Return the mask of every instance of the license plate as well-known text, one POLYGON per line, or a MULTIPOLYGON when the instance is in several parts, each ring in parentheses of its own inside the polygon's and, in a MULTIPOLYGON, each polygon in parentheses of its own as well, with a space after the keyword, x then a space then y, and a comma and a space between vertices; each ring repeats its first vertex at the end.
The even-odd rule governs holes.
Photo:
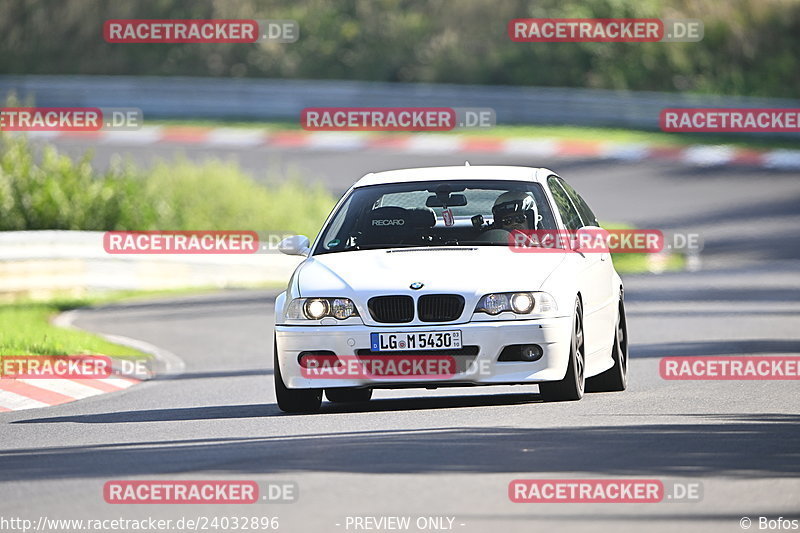
POLYGON ((461 330, 452 330, 450 331, 420 332, 411 332, 371 333, 371 351, 401 351, 416 350, 420 351, 429 350, 461 349, 461 330))

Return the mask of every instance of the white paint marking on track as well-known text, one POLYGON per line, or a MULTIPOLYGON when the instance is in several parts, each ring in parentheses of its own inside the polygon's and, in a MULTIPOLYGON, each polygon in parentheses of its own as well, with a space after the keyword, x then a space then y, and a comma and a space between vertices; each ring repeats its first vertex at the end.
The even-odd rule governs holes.
POLYGON ((124 389, 129 387, 140 382, 141 381, 120 377, 111 377, 107 378, 100 378, 96 380, 119 388, 120 389, 124 389))
POLYGON ((67 396, 76 399, 80 399, 104 393, 99 389, 82 384, 69 379, 19 379, 18 381, 25 384, 67 396))
POLYGON ((461 151, 463 146, 460 138, 444 135, 414 135, 409 140, 404 149, 406 151, 420 153, 449 153, 461 151))
POLYGON ((237 128, 214 128, 205 139, 204 144, 217 146, 240 147, 249 147, 256 146, 266 141, 267 137, 266 133, 258 130, 237 128))
POLYGON ((728 146, 700 145, 688 147, 683 153, 683 161, 689 164, 704 167, 718 166, 725 165, 732 161, 735 155, 733 148, 728 146))
POLYGON ((8 391, 0 390, 0 406, 13 411, 36 408, 47 407, 49 404, 8 391))
POLYGON ((526 139, 510 139, 505 141, 501 152, 506 154, 515 155, 525 155, 543 157, 548 157, 557 155, 558 151, 558 146, 554 140, 542 139, 526 139))
POLYGON ((99 140, 100 144, 131 145, 145 145, 157 142, 162 139, 162 128, 159 126, 145 126, 138 130, 126 131, 105 131, 99 140))
POLYGON ((800 169, 800 150, 776 150, 765 153, 763 157, 764 165, 766 168, 787 170, 800 169))
POLYGON ((350 132, 316 132, 309 135, 306 142, 306 148, 338 150, 357 150, 365 148, 368 145, 364 135, 350 132))
POLYGON ((611 143, 604 145, 601 149, 601 156, 609 159, 625 161, 638 161, 646 159, 650 153, 649 145, 643 144, 621 144, 611 143))
MULTIPOLYGON (((599 157, 625 161, 639 161, 653 157, 675 159, 685 164, 706 167, 741 164, 776 170, 800 170, 800 150, 775 150, 765 153, 757 160, 753 157, 737 158, 736 149, 728 146, 714 146, 704 145, 690 146, 671 157, 645 144, 619 144, 610 142, 601 147, 599 157)), ((464 137, 425 133, 411 134, 397 143, 377 141, 369 135, 358 132, 316 132, 296 139, 289 146, 299 148, 338 151, 369 150, 393 150, 407 153, 434 154, 466 153, 470 148, 464 137)), ((535 157, 569 157, 573 154, 569 148, 571 141, 533 138, 514 138, 501 141, 496 147, 482 147, 479 151, 535 157)), ((196 142, 208 146, 248 148, 268 144, 273 135, 282 133, 236 128, 209 128, 202 139, 187 142, 196 142)), ((166 138, 162 126, 146 126, 137 131, 104 131, 96 141, 101 144, 139 146, 162 142, 170 143, 173 139, 166 138)), ((62 132, 26 132, 31 138, 56 139, 62 136, 62 132)))

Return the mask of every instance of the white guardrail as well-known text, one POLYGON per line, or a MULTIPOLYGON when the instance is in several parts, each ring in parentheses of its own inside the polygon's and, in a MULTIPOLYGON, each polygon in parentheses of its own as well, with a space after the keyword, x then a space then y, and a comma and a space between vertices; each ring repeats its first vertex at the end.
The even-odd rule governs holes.
POLYGON ((103 232, 63 231, 22 231, 18 232, 0 232, 0 299, 43 298, 65 294, 78 296, 89 293, 120 290, 155 290, 200 287, 239 287, 286 283, 302 258, 279 253, 233 254, 166 254, 152 255, 130 254, 108 254, 103 247, 103 232))
MULTIPOLYGON (((331 80, 297 80, 183 77, 1 75, 0 80, 0 98, 13 91, 21 98, 32 97, 38 106, 67 107, 134 107, 143 110, 145 122, 150 118, 194 118, 299 121, 301 111, 307 107, 488 107, 495 110, 498 124, 547 124, 616 127, 659 130, 659 114, 663 108, 800 108, 800 100, 788 99, 736 97, 682 93, 618 91, 580 88, 397 83, 331 80)), ((797 133, 758 133, 759 136, 800 137, 797 133)))

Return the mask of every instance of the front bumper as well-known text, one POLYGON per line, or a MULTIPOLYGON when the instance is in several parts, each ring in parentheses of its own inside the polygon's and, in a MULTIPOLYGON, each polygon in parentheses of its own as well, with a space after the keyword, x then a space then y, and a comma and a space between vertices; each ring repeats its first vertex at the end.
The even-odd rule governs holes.
POLYGON ((474 322, 456 325, 375 327, 362 325, 338 326, 275 326, 278 356, 282 377, 287 387, 297 389, 314 388, 361 387, 369 386, 384 387, 432 386, 531 383, 562 380, 566 373, 571 340, 572 316, 545 319, 486 322, 474 322), (459 329, 462 333, 462 345, 479 347, 474 362, 462 371, 446 377, 392 377, 351 378, 309 377, 305 375, 299 361, 300 352, 317 351, 329 351, 337 355, 354 357, 360 350, 370 349, 370 332, 433 332, 459 329), (515 344, 537 344, 543 348, 543 356, 535 362, 498 361, 502 348, 515 344))

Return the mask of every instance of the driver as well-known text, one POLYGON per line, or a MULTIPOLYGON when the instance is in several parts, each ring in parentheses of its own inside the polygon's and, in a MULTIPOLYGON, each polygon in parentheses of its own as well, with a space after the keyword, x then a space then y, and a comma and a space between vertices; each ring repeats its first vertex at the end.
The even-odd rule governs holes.
POLYGON ((492 208, 493 218, 493 228, 505 229, 507 231, 536 229, 538 220, 538 210, 534 199, 529 193, 510 191, 501 194, 496 200, 492 208))

